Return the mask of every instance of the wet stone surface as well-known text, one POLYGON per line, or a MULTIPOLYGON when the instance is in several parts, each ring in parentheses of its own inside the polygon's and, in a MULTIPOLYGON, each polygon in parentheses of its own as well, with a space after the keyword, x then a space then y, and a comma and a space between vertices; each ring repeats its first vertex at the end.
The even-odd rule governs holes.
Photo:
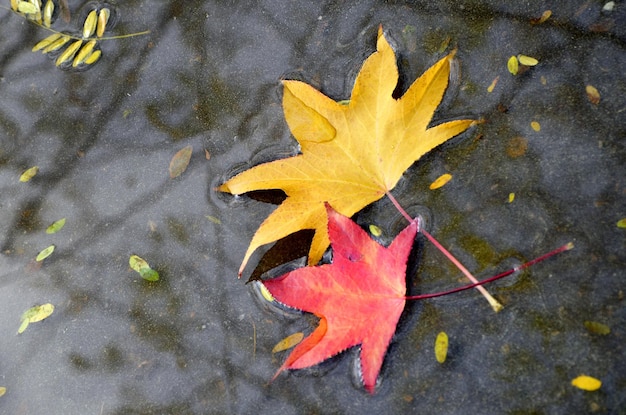
MULTIPOLYGON (((624 413, 626 375, 624 283, 626 232, 615 224, 626 215, 626 82, 622 73, 626 62, 626 6, 618 1, 612 11, 602 11, 603 1, 466 1, 428 2, 218 2, 120 2, 114 35, 150 30, 149 35, 101 42, 102 58, 84 72, 63 71, 31 47, 49 33, 5 9, 0 10, 0 387, 0 412, 10 414, 409 413, 478 413, 519 414, 624 413), (287 352, 270 353, 276 342, 297 331, 310 332, 316 321, 305 316, 280 315, 269 310, 235 274, 253 233, 274 207, 248 198, 217 194, 213 189, 236 172, 258 163, 294 154, 298 149, 282 117, 280 79, 303 79, 336 100, 347 99, 363 59, 374 51, 378 24, 382 24, 399 58, 402 89, 453 47, 461 64, 434 122, 467 115, 485 119, 481 125, 428 154, 407 171, 393 193, 412 214, 427 214, 429 230, 478 276, 488 277, 572 240, 577 248, 488 288, 506 307, 497 315, 475 290, 408 305, 390 348, 375 396, 366 395, 353 374, 355 348, 313 369, 283 374, 268 384, 287 352), (22 313, 37 304, 54 303, 54 314, 17 335, 22 313), (194 148, 189 166, 178 178, 170 179, 168 169, 173 154, 189 144, 194 148), (127 265, 131 253, 143 258, 161 275, 158 282, 145 281, 127 265), (536 57, 540 64, 514 77, 507 71, 507 60, 518 53, 536 57), (569 383, 581 373, 603 380, 599 391, 585 393, 569 383), (451 346, 445 364, 436 362, 433 349, 439 331, 447 332, 451 346), (454 176, 442 189, 428 190, 428 184, 445 172, 454 176), (607 324, 612 332, 604 335, 588 330, 585 320, 607 324), (29 182, 19 182, 20 173, 36 164, 40 172, 29 182), (33 258, 52 243, 55 253, 38 265, 33 258), (596 105, 587 98, 586 85, 593 85, 601 95, 596 105), (46 235, 47 226, 66 217, 64 229, 46 235), (549 8, 553 15, 540 25, 530 23, 549 8), (486 90, 497 76, 493 93, 486 90)), ((463 283, 458 271, 432 246, 423 242, 418 264, 407 275, 411 294, 444 290, 463 283)), ((404 225, 389 201, 382 199, 354 217, 361 225, 376 224, 388 243, 404 225)), ((69 1, 69 9, 77 14, 82 2, 69 1)))

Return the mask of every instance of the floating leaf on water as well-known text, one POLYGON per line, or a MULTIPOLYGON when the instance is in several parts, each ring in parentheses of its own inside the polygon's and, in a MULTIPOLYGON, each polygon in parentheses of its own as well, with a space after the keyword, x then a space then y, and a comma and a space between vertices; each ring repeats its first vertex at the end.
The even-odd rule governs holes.
POLYGON ((521 54, 517 56, 519 63, 526 66, 534 66, 538 64, 539 62, 537 59, 532 57, 521 54))
POLYGON ((618 228, 626 228, 626 218, 621 218, 623 219, 618 220, 616 224, 618 228))
POLYGON ((47 53, 57 50, 63 46, 72 39, 69 36, 65 34, 61 34, 61 36, 56 40, 51 42, 48 46, 44 46, 42 53, 46 54, 47 53))
POLYGON ((509 192, 508 199, 508 203, 512 203, 514 201, 515 197, 515 193, 511 192, 510 194, 509 192))
POLYGON ((494 89, 498 82, 499 78, 499 76, 496 76, 496 79, 495 77, 489 86, 488 85, 487 92, 489 93, 493 92, 494 89))
POLYGON ((602 10, 604 12, 612 12, 614 9, 615 5, 615 1, 609 1, 603 5, 602 10))
POLYGON ((77 51, 81 46, 83 42, 82 40, 77 40, 71 44, 67 49, 60 54, 55 63, 57 67, 58 66, 72 59, 77 51))
POLYGON ((273 348, 271 353, 276 353, 292 348, 298 344, 302 341, 304 337, 304 333, 298 332, 288 336, 277 343, 273 348))
POLYGON ((55 245, 51 245, 46 248, 39 252, 39 253, 36 257, 36 262, 40 262, 47 258, 48 257, 53 253, 55 249, 55 245))
POLYGON ((19 13, 28 14, 26 15, 33 14, 33 15, 40 12, 40 11, 36 5, 27 1, 19 1, 17 5, 17 10, 19 13))
POLYGON ((510 73, 514 75, 518 74, 519 66, 518 60, 516 56, 512 56, 508 59, 507 63, 507 67, 510 73))
POLYGON ((98 19, 97 11, 94 8, 88 15, 84 23, 83 28, 83 32, 82 34, 84 39, 86 39, 92 36, 95 32, 98 19))
POLYGON ((30 323, 38 322, 48 317, 53 313, 54 309, 54 305, 49 303, 44 304, 32 307, 24 312, 21 317, 21 324, 18 330, 18 334, 23 333, 30 323))
POLYGON ((601 381, 597 379, 590 376, 585 375, 581 375, 571 381, 572 385, 580 389, 588 391, 594 391, 600 388, 602 383, 601 381))
POLYGON ((446 333, 442 331, 437 336, 435 343, 435 352, 436 360, 440 363, 444 363, 446 359, 448 350, 448 337, 446 333))
POLYGON ((533 24, 540 24, 544 22, 550 18, 552 14, 551 10, 545 10, 542 14, 540 18, 536 19, 532 19, 531 22, 533 24))
POLYGON ((19 0, 11 0, 11 6, 12 10, 17 12, 18 10, 19 0))
POLYGON ((85 59, 84 63, 88 65, 89 65, 93 64, 98 61, 101 55, 101 49, 100 51, 99 49, 94 51, 85 59))
POLYGON ((206 160, 210 160, 211 156, 209 150, 207 149, 203 150, 205 151, 205 158, 206 160))
POLYGON ((107 8, 102 8, 99 12, 98 16, 96 33, 97 37, 102 37, 106 29, 106 26, 110 17, 110 10, 107 8))
POLYGON ((274 300, 274 298, 270 292, 265 285, 261 282, 257 282, 259 286, 259 289, 264 299, 268 301, 269 302, 273 302, 274 300))
POLYGON ((75 57, 72 64, 73 67, 77 67, 80 64, 84 63, 86 59, 90 56, 93 50, 96 45, 96 40, 91 40, 86 43, 78 52, 75 57))
POLYGON ((58 40, 63 36, 65 36, 61 33, 54 33, 54 34, 42 40, 35 45, 32 49, 33 52, 35 52, 46 47, 50 45, 54 42, 58 40))
POLYGON ((537 132, 539 132, 541 129, 540 123, 536 121, 532 121, 530 124, 532 129, 537 132))
POLYGON ((382 231, 381 228, 373 224, 370 224, 369 226, 369 230, 372 235, 376 237, 378 237, 382 235, 382 231))
POLYGON ((49 234, 53 234, 59 231, 64 227, 67 218, 63 218, 58 220, 53 223, 46 229, 46 233, 49 234))
POLYGON ((31 180, 38 172, 39 171, 39 167, 37 166, 33 166, 22 173, 19 179, 20 182, 27 182, 31 180))
POLYGON ((51 24, 54 11, 54 2, 51 0, 47 0, 43 12, 43 22, 44 26, 49 27, 50 27, 51 24))
POLYGON ((6 392, 6 387, 0 387, 0 397, 2 397, 6 392))
POLYGON ((206 215, 206 218, 210 221, 214 223, 219 225, 221 224, 221 220, 218 218, 214 216, 208 215, 206 215))
POLYGON ((139 273, 142 278, 149 281, 156 281, 159 279, 159 275, 157 271, 153 270, 149 265, 147 261, 140 257, 136 255, 131 255, 129 259, 129 264, 131 268, 135 271, 139 273))
POLYGON ((584 324, 588 331, 595 334, 606 335, 610 333, 610 327, 602 323, 597 322, 593 321, 585 321, 584 324))
POLYGON ((429 188, 430 190, 434 190, 440 188, 450 181, 452 179, 452 175, 447 173, 440 175, 435 181, 434 181, 430 184, 429 188))
POLYGON ((597 105, 600 101, 600 95, 598 90, 593 86, 589 84, 590 85, 586 85, 586 88, 585 88, 587 96, 589 100, 592 104, 597 105))
POLYGON ((185 171, 190 161, 193 149, 193 148, 190 144, 177 152, 172 159, 169 166, 169 173, 171 178, 176 178, 185 171))

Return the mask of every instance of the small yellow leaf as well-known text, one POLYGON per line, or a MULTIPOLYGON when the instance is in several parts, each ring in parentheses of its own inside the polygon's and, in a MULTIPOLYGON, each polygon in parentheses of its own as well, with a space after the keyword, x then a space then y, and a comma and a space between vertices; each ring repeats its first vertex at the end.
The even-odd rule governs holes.
POLYGON ((188 145, 176 153, 171 160, 169 167, 169 173, 171 178, 175 178, 182 174, 186 169, 190 161, 193 149, 192 145, 188 145))
POLYGON ((586 93, 589 100, 592 104, 596 105, 598 104, 600 100, 600 96, 599 92, 594 86, 590 85, 586 85, 586 93))
POLYGON ((86 58, 84 63, 88 65, 90 65, 96 62, 100 58, 101 54, 101 50, 98 49, 93 52, 86 58))
POLYGON ((22 182, 27 182, 31 180, 38 172, 39 171, 39 167, 37 166, 33 166, 22 173, 19 179, 21 183, 22 182))
POLYGON ((496 76, 496 79, 495 77, 489 86, 488 85, 487 92, 489 93, 493 92, 494 89, 498 82, 499 78, 499 76, 496 76))
POLYGON ((47 0, 43 12, 43 22, 44 26, 49 27, 50 27, 55 6, 53 1, 51 0, 47 0))
POLYGON ((532 121, 530 124, 532 129, 537 132, 539 132, 541 129, 540 123, 536 121, 532 121))
POLYGON ((62 34, 59 38, 54 41, 50 42, 47 46, 42 46, 43 48, 42 53, 46 54, 47 53, 54 51, 60 48, 72 39, 67 35, 62 34))
POLYGON ((53 234, 59 231, 64 227, 67 218, 63 218, 58 220, 53 223, 46 229, 46 233, 49 234, 53 234))
POLYGON ((2 397, 6 392, 6 387, 0 387, 0 397, 2 397))
POLYGON ((37 43, 32 49, 33 53, 48 46, 59 39, 63 36, 61 33, 53 33, 55 34, 51 35, 37 43))
POLYGON ((43 261, 45 259, 51 255, 55 249, 55 245, 51 245, 46 248, 39 252, 39 253, 36 257, 36 261, 39 262, 43 261))
POLYGON ((440 332, 437 336, 435 343, 435 352, 436 360, 440 363, 444 363, 446 359, 448 350, 448 335, 444 332, 440 332))
POLYGON ((369 230, 372 235, 376 237, 378 237, 382 235, 382 231, 381 228, 373 224, 370 224, 369 226, 369 230))
POLYGON ((24 312, 21 317, 21 324, 17 334, 21 334, 27 328, 30 323, 38 322, 48 317, 53 313, 54 309, 54 305, 49 303, 44 304, 32 307, 24 312))
POLYGON ((34 4, 27 1, 20 1, 17 5, 17 11, 24 14, 35 14, 40 11, 39 10, 34 4))
POLYGON ((102 37, 106 29, 106 26, 110 17, 110 10, 107 8, 102 8, 99 12, 98 16, 97 27, 96 33, 97 37, 102 37))
POLYGON ((452 175, 447 173, 445 173, 437 178, 437 179, 430 184, 429 188, 430 190, 434 190, 442 187, 452 179, 452 175))
POLYGON ((88 57, 92 54, 93 50, 96 45, 96 40, 92 40, 88 42, 79 50, 74 59, 72 65, 74 67, 78 66, 80 64, 84 63, 87 58, 88 57))
POLYGON ((592 321, 585 321, 584 324, 588 331, 595 334, 606 335, 610 333, 610 327, 604 324, 598 322, 592 321))
POLYGON ((521 55, 521 54, 517 56, 519 63, 525 66, 534 66, 538 64, 539 62, 537 59, 529 56, 523 55, 521 55))
POLYGON ((147 261, 140 257, 136 255, 131 255, 129 259, 129 264, 132 269, 138 273, 139 273, 142 278, 149 281, 156 281, 159 279, 159 275, 157 271, 153 270, 149 265, 147 261))
POLYGON ((549 19, 552 13, 551 10, 545 10, 542 14, 540 18, 532 20, 531 21, 532 24, 540 24, 544 22, 549 19))
POLYGON ((590 391, 594 391, 600 388, 602 383, 601 381, 597 379, 590 376, 582 375, 572 380, 571 384, 576 387, 583 390, 590 391))
POLYGON ((298 332, 290 335, 283 339, 274 346, 271 353, 275 353, 289 349, 301 342, 304 337, 304 333, 298 332))
POLYGON ((65 62, 71 60, 74 56, 77 51, 81 46, 83 42, 82 40, 77 40, 74 42, 69 46, 68 46, 66 50, 61 53, 55 62, 55 66, 59 66, 65 62))
POLYGON ((511 192, 510 194, 509 192, 508 198, 508 202, 511 203, 514 201, 515 197, 515 193, 511 192))
POLYGON ((518 74, 519 66, 518 60, 516 56, 512 56, 508 59, 507 63, 507 67, 510 73, 514 75, 518 74))
POLYGON ((83 28, 83 38, 85 39, 90 37, 95 31, 98 18, 97 12, 96 10, 92 10, 88 15, 84 23, 83 28))
POLYGON ((618 220, 616 224, 618 228, 626 228, 626 218, 621 218, 623 219, 618 220))

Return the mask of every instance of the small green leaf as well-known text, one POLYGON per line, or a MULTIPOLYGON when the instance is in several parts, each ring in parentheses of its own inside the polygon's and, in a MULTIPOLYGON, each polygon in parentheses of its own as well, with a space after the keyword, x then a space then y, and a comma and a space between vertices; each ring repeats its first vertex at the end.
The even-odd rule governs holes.
POLYGON ((42 261, 48 257, 53 253, 55 249, 55 245, 51 245, 44 249, 45 250, 40 251, 36 258, 37 263, 38 262, 42 261))
POLYGON ((507 67, 510 73, 514 75, 518 73, 519 68, 519 64, 518 60, 516 56, 511 56, 507 62, 507 67))
POLYGON ((2 397, 6 392, 6 387, 0 387, 0 397, 2 397))
POLYGON ((616 224, 618 228, 621 228, 626 229, 626 218, 621 218, 623 219, 618 220, 616 224))
POLYGON ((53 223, 46 229, 46 233, 49 234, 53 234, 59 231, 64 227, 67 218, 63 218, 58 220, 53 223))
POLYGON ((38 322, 48 317, 53 313, 54 309, 54 305, 49 303, 44 304, 32 307, 24 312, 21 317, 21 324, 18 330, 18 334, 23 333, 30 323, 38 322))
POLYGON ((129 261, 130 268, 139 273, 142 278, 149 281, 156 281, 159 279, 159 275, 157 271, 153 270, 145 260, 140 257, 136 255, 131 255, 129 261))
POLYGON ((369 225, 369 230, 372 235, 376 237, 380 237, 382 234, 382 229, 376 225, 372 224, 369 225))
POLYGON ((39 167, 37 166, 33 166, 22 173, 20 177, 20 182, 27 182, 31 180, 38 172, 39 171, 39 167))

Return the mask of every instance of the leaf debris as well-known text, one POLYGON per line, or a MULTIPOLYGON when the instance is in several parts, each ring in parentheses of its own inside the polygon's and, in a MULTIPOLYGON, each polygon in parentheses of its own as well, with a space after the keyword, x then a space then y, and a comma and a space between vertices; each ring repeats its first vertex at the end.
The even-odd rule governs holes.
POLYGON ((19 328, 17 333, 20 334, 24 332, 30 323, 38 322, 50 316, 54 311, 54 305, 50 303, 34 306, 27 310, 23 313, 20 320, 21 324, 19 328))

